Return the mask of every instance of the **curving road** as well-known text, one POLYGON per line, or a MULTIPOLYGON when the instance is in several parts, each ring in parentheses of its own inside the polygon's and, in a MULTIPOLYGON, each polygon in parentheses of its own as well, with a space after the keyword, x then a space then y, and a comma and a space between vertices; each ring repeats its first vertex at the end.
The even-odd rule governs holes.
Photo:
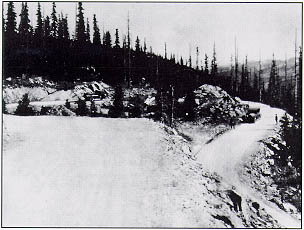
POLYGON ((227 132, 209 144, 204 145, 197 155, 198 161, 211 171, 218 173, 228 183, 235 186, 240 195, 249 197, 253 200, 258 201, 261 205, 273 218, 277 220, 282 227, 291 228, 301 227, 301 224, 299 220, 294 219, 271 203, 260 199, 253 190, 241 182, 238 173, 241 169, 241 165, 247 157, 258 150, 259 145, 258 141, 261 140, 269 135, 276 125, 275 120, 275 114, 277 114, 279 119, 284 114, 284 110, 273 108, 263 104, 250 102, 251 105, 261 107, 261 118, 256 123, 250 124, 243 124, 238 126, 234 129, 227 132))

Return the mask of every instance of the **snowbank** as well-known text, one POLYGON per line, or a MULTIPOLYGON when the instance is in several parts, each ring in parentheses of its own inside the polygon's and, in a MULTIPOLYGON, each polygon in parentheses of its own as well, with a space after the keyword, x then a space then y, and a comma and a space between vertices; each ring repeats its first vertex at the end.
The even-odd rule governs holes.
POLYGON ((197 114, 202 117, 210 117, 214 120, 223 120, 228 121, 232 117, 236 118, 245 115, 245 110, 239 99, 236 99, 232 97, 225 91, 219 87, 205 84, 199 87, 198 89, 194 91, 196 99, 197 106, 197 114))
POLYGON ((195 160, 188 141, 175 130, 158 123, 145 119, 116 119, 77 117, 57 117, 53 116, 23 117, 4 115, 4 121, 3 182, 3 226, 35 226, 128 227, 180 227, 211 228, 278 227, 275 221, 262 209, 257 212, 251 200, 243 200, 242 205, 244 212, 235 211, 235 201, 230 195, 239 193, 232 186, 222 181, 221 177, 206 170, 200 163, 195 160))
POLYGON ((102 82, 90 82, 77 85, 73 89, 65 90, 58 90, 48 81, 38 81, 40 82, 38 86, 36 86, 36 82, 31 78, 27 80, 32 84, 30 87, 14 85, 9 84, 4 86, 3 92, 3 96, 6 103, 12 105, 7 105, 10 111, 16 108, 17 104, 22 98, 24 94, 28 93, 31 104, 39 110, 44 104, 48 106, 61 104, 62 106, 66 100, 72 101, 76 101, 80 98, 85 99, 86 95, 90 95, 94 94, 99 96, 100 99, 98 100, 97 104, 102 107, 109 107, 112 101, 112 97, 114 92, 112 88, 106 84, 102 82), (49 84, 53 87, 48 87, 49 84), (39 86, 43 84, 46 85, 39 86))
POLYGON ((8 103, 16 103, 20 100, 22 99, 23 95, 27 93, 29 96, 30 101, 39 101, 48 96, 48 94, 55 91, 53 88, 39 87, 23 87, 25 86, 17 87, 10 87, 12 86, 6 87, 4 85, 3 92, 3 97, 5 102, 8 103))

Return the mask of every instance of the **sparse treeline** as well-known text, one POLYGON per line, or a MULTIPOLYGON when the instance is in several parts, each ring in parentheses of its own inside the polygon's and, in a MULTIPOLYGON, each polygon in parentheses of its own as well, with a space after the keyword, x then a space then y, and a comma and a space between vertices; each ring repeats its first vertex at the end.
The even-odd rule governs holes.
POLYGON ((84 18, 84 9, 80 1, 77 6, 77 14, 75 34, 71 37, 71 30, 68 26, 68 15, 57 12, 55 2, 52 3, 52 11, 50 15, 42 16, 40 3, 37 3, 36 24, 35 29, 31 25, 27 3, 22 3, 19 26, 17 23, 17 15, 15 11, 13 2, 9 2, 4 23, 4 76, 9 77, 19 76, 22 74, 47 76, 56 81, 77 81, 101 80, 113 86, 119 85, 127 87, 134 86, 140 86, 147 83, 158 90, 158 100, 170 102, 172 104, 164 106, 173 110, 174 101, 179 97, 187 95, 191 91, 202 84, 206 83, 220 86, 234 96, 238 96, 245 100, 260 101, 286 109, 293 114, 301 109, 302 59, 302 52, 301 48, 298 63, 298 70, 293 77, 287 77, 287 70, 284 77, 279 72, 274 58, 272 64, 268 82, 262 75, 261 61, 258 69, 249 68, 247 59, 240 65, 237 53, 231 59, 231 69, 226 71, 219 71, 216 54, 216 49, 214 44, 212 57, 210 59, 205 53, 204 64, 199 67, 198 53, 200 48, 196 48, 197 57, 196 66, 192 66, 192 58, 190 54, 188 60, 178 59, 174 54, 168 55, 166 45, 163 55, 155 54, 151 46, 148 51, 146 40, 143 41, 137 36, 132 49, 128 17, 128 34, 120 34, 117 28, 113 38, 109 30, 101 33, 95 13, 93 17, 93 27, 90 28, 89 19, 84 18), (120 41, 120 35, 122 39, 122 45, 120 41))
POLYGON ((296 116, 297 118, 301 118, 302 112, 302 48, 299 46, 299 58, 295 57, 295 62, 294 66, 287 66, 287 59, 282 67, 278 67, 274 54, 271 64, 269 73, 262 73, 267 70, 267 66, 263 71, 261 61, 258 62, 258 68, 254 67, 250 68, 246 57, 244 62, 240 65, 237 54, 236 52, 234 59, 231 55, 231 61, 230 74, 228 70, 223 74, 222 78, 229 78, 230 82, 226 81, 223 82, 229 85, 221 85, 222 81, 218 82, 222 87, 228 91, 231 95, 238 96, 244 100, 247 100, 261 102, 268 104, 272 106, 282 108, 286 110, 291 114, 296 116), (290 74, 290 69, 294 70, 294 72, 290 74))

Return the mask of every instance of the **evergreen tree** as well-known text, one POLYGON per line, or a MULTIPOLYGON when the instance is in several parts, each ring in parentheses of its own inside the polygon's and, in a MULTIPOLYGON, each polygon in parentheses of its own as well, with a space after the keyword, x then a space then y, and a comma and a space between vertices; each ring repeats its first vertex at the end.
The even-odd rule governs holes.
POLYGON ((45 20, 44 18, 43 28, 44 26, 43 33, 45 39, 46 37, 46 39, 50 37, 51 35, 50 19, 49 16, 46 16, 45 20))
POLYGON ((64 39, 69 40, 70 38, 68 26, 68 21, 67 14, 65 18, 62 18, 63 34, 64 39))
POLYGON ((123 93, 122 88, 121 86, 117 86, 115 87, 114 100, 113 105, 110 109, 109 112, 109 116, 112 117, 123 117, 124 113, 123 100, 123 93))
POLYGON ((41 11, 41 7, 40 2, 38 2, 38 6, 36 16, 37 14, 37 24, 35 30, 35 36, 40 39, 43 37, 43 23, 41 11))
POLYGON ((241 69, 241 79, 239 93, 240 93, 240 97, 243 99, 248 99, 245 94, 245 78, 246 78, 245 74, 246 76, 245 71, 245 66, 243 62, 241 69))
POLYGON ((90 31, 89 20, 87 17, 86 30, 86 40, 89 44, 91 42, 90 39, 90 31))
POLYGON ((58 21, 58 39, 62 39, 61 40, 64 38, 64 34, 62 33, 64 33, 63 29, 64 25, 62 12, 60 16, 59 14, 58 21))
POLYGON ((180 65, 183 66, 184 65, 182 56, 180 60, 180 65))
POLYGON ((76 110, 76 114, 80 116, 84 116, 88 115, 88 111, 89 112, 87 107, 86 105, 86 101, 83 99, 79 98, 78 103, 77 101, 78 106, 76 110))
POLYGON ((255 101, 259 101, 259 89, 260 91, 259 87, 258 76, 254 68, 254 81, 253 85, 254 93, 255 94, 254 97, 255 101))
POLYGON ((69 33, 68 29, 67 16, 65 17, 64 18, 62 12, 60 16, 59 14, 58 21, 58 38, 62 40, 67 40, 65 41, 69 40, 69 33))
POLYGON ((215 45, 214 43, 213 52, 213 57, 211 63, 211 79, 213 83, 215 83, 215 79, 217 75, 217 61, 216 56, 215 45))
POLYGON ((208 62, 208 57, 206 53, 205 56, 205 65, 204 72, 205 76, 208 76, 209 75, 208 62))
POLYGON ((230 61, 231 59, 230 72, 230 92, 231 94, 235 94, 234 86, 233 81, 234 83, 234 73, 233 58, 231 54, 231 58, 230 61))
POLYGON ((261 79, 262 75, 262 71, 261 62, 259 59, 259 64, 258 79, 258 85, 260 97, 259 100, 260 102, 262 98, 261 97, 261 92, 262 86, 261 88, 262 77, 261 79))
POLYGON ((271 68, 269 81, 268 90, 268 94, 269 100, 268 102, 271 106, 276 105, 276 99, 277 101, 276 94, 276 88, 277 70, 276 62, 273 55, 273 58, 271 68))
POLYGON ((97 24, 96 15, 95 13, 93 16, 93 44, 98 45, 102 44, 101 43, 101 40, 99 28, 97 24))
POLYGON ((6 33, 7 39, 13 38, 16 34, 16 24, 17 26, 16 18, 16 14, 14 8, 14 3, 12 2, 8 2, 7 17, 5 29, 6 29, 6 33))
POLYGON ((27 93, 25 94, 24 94, 22 98, 18 103, 17 110, 16 108, 15 114, 18 115, 23 116, 27 116, 34 115, 34 113, 33 109, 29 106, 30 102, 29 98, 27 93))
POLYGON ((136 52, 140 52, 140 41, 138 37, 138 35, 135 42, 135 50, 136 52))
POLYGON ((119 36, 118 29, 116 29, 115 36, 115 44, 114 48, 120 48, 119 36))
POLYGON ((20 21, 19 28, 18 30, 21 37, 21 39, 25 39, 27 42, 28 37, 30 34, 31 29, 29 15, 28 9, 27 2, 22 2, 22 7, 20 17, 20 21))
POLYGON ((58 21, 57 17, 56 6, 55 2, 52 3, 52 7, 51 22, 52 20, 51 25, 51 35, 53 38, 57 38, 58 32, 58 21))
POLYGON ((146 53, 147 52, 146 39, 144 39, 144 43, 143 52, 146 53))
POLYGON ((105 34, 104 39, 104 46, 109 47, 109 49, 112 45, 111 35, 109 31, 108 30, 105 34))
POLYGON ((83 10, 84 10, 82 6, 82 2, 79 2, 78 5, 78 11, 76 25, 76 30, 75 39, 80 43, 85 43, 86 39, 85 26, 83 10))

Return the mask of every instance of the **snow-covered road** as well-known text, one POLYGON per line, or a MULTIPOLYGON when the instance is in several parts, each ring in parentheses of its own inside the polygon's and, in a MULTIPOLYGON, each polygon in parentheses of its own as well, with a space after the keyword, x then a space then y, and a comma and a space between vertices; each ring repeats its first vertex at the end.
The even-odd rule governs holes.
POLYGON ((32 117, 4 116, 5 136, 3 159, 3 217, 3 226, 84 226, 88 227, 101 226, 132 226, 153 226, 150 214, 154 209, 151 205, 156 204, 149 200, 151 192, 156 189, 162 179, 158 173, 162 168, 159 161, 160 153, 167 147, 162 142, 162 135, 153 122, 144 119, 110 119, 79 117, 52 117, 48 116, 32 117))
POLYGON ((228 183, 235 186, 238 193, 245 197, 249 197, 250 199, 258 201, 265 210, 283 227, 292 228, 301 226, 300 221, 296 220, 288 215, 271 203, 260 199, 257 194, 247 186, 241 182, 238 175, 246 158, 250 156, 253 153, 258 151, 259 141, 271 133, 271 131, 276 127, 275 118, 275 114, 277 114, 279 119, 283 116, 284 112, 283 110, 272 108, 266 105, 257 103, 250 103, 251 105, 261 107, 261 118, 256 123, 250 124, 242 124, 220 136, 209 144, 205 144, 199 152, 196 159, 211 171, 218 173, 228 183))

